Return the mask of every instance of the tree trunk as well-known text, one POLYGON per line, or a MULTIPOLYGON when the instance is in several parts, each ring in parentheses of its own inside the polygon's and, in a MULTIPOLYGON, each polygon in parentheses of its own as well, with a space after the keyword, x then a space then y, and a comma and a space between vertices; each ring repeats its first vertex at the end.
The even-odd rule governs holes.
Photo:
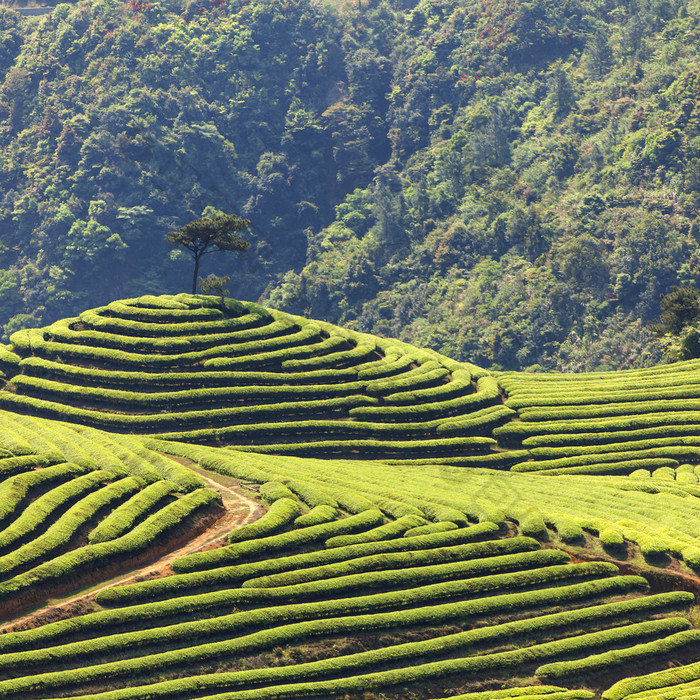
POLYGON ((195 263, 193 279, 192 290, 192 295, 196 294, 197 282, 200 258, 195 255, 195 263))

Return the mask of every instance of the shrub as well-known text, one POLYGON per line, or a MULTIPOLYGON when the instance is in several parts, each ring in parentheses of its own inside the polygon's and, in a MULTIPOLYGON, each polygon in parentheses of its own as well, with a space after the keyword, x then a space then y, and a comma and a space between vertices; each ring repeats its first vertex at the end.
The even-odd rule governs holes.
POLYGON ((113 316, 103 316, 106 307, 82 312, 79 317, 80 321, 92 329, 108 333, 130 336, 153 336, 160 337, 169 336, 206 335, 248 328, 261 325, 269 322, 269 317, 264 317, 257 313, 248 313, 232 318, 222 317, 215 319, 169 323, 165 321, 141 321, 113 316))
MULTIPOLYGON (((356 366, 357 375, 360 379, 365 380, 381 379, 401 373, 408 369, 415 360, 408 354, 401 355, 399 350, 396 354, 387 354, 382 362, 370 362, 356 366)), ((367 382, 369 387, 371 382, 367 382)))
POLYGON ((499 396, 499 388, 495 378, 486 376, 478 380, 476 393, 466 395, 451 399, 429 403, 404 406, 390 406, 386 405, 374 407, 370 406, 351 409, 350 414, 356 418, 371 420, 378 417, 386 421, 420 420, 427 417, 448 416, 494 402, 499 396))
MULTIPOLYGON (((126 559, 144 551, 171 531, 183 520, 198 510, 221 500, 220 494, 210 489, 201 489, 187 494, 156 512, 127 533, 113 540, 79 548, 57 556, 50 560, 12 578, 0 584, 0 599, 7 599, 18 593, 35 587, 47 582, 53 582, 73 576, 88 568, 103 566, 112 562, 126 559)), ((89 516, 90 509, 96 509, 100 507, 99 498, 103 503, 119 494, 117 489, 122 489, 127 485, 117 482, 93 494, 87 498, 95 497, 91 503, 82 505, 81 512, 84 518, 89 516)), ((53 532, 61 543, 65 540, 67 528, 63 527, 62 532, 57 528, 53 532)), ((38 554, 36 546, 31 554, 38 554)), ((46 553, 46 542, 41 542, 46 553)), ((123 482, 132 481, 124 478, 123 482)))
POLYGON ((426 520, 416 515, 405 515, 393 521, 361 533, 344 535, 333 537, 326 540, 326 547, 339 547, 386 539, 390 539, 400 536, 409 529, 427 524, 426 520))
POLYGON ((591 699, 595 697, 594 693, 584 690, 567 691, 561 687, 555 686, 549 686, 538 685, 532 686, 521 687, 498 690, 469 693, 448 698, 444 698, 441 700, 498 700, 512 698, 519 700, 524 700, 529 696, 535 696, 534 700, 544 700, 545 696, 548 700, 584 700, 591 699))
POLYGON ((644 537, 639 542, 640 550, 645 557, 656 557, 664 555, 669 552, 669 547, 666 541, 657 537, 644 537))
MULTIPOLYGON (((530 567, 533 561, 540 563, 548 557, 512 556, 508 559, 498 555, 510 552, 532 551, 523 548, 523 542, 511 540, 507 546, 495 544, 505 542, 499 540, 486 543, 476 543, 419 551, 385 553, 356 558, 342 562, 248 579, 243 583, 243 587, 265 588, 287 586, 340 577, 351 577, 361 573, 401 569, 387 575, 387 587, 392 587, 392 580, 406 580, 405 569, 410 566, 412 571, 417 571, 420 566, 419 576, 438 575, 448 571, 447 576, 451 578, 454 571, 458 568, 465 577, 479 575, 484 572, 509 571, 530 567), (462 566, 467 560, 481 560, 471 564, 462 566), (450 565, 457 562, 457 568, 450 565)), ((377 577, 369 577, 365 579, 376 585, 377 577)))
POLYGON ((519 521, 519 529, 522 534, 539 539, 545 540, 548 539, 548 530, 540 513, 527 513, 519 521))
POLYGON ((337 500, 332 496, 330 492, 314 484, 305 481, 293 479, 286 482, 286 485, 305 503, 312 508, 321 505, 326 505, 337 509, 338 505, 337 500))
POLYGON ((607 547, 618 547, 624 545, 624 538, 620 532, 613 528, 604 528, 599 533, 599 538, 602 544, 607 547))
POLYGON ((287 371, 305 370, 327 366, 341 365, 350 363, 355 364, 360 360, 370 357, 376 350, 374 343, 359 344, 353 348, 346 350, 341 350, 327 354, 298 359, 287 359, 282 362, 282 368, 287 371))
POLYGON ((166 481, 159 481, 149 485, 114 510, 88 534, 88 542, 94 543, 112 540, 126 533, 134 526, 135 522, 141 519, 154 509, 157 504, 165 498, 178 490, 178 486, 172 482, 166 481))
POLYGON ((221 319, 224 317, 221 311, 217 308, 197 307, 191 308, 184 305, 180 307, 174 306, 166 311, 164 307, 150 308, 130 304, 128 300, 111 302, 106 308, 112 315, 121 318, 140 320, 149 322, 160 321, 167 323, 182 321, 190 322, 194 320, 201 321, 221 319))
MULTIPOLYGON (((413 390, 433 386, 438 383, 449 374, 449 370, 432 360, 389 378, 370 379, 366 384, 367 392, 373 395, 382 396, 388 395, 405 390, 413 390)), ((367 369, 358 371, 359 376, 367 377, 367 369)), ((410 357, 404 356, 410 361, 410 357)))
POLYGON ((29 454, 20 456, 0 458, 0 479, 4 480, 8 477, 31 470, 35 467, 47 467, 51 462, 44 457, 34 454, 29 454))
MULTIPOLYGON (((240 698, 285 697, 285 686, 277 687, 273 683, 295 682, 294 686, 286 686, 293 696, 303 689, 304 694, 319 695, 366 691, 371 688, 394 686, 459 674, 492 672, 497 669, 514 677, 521 668, 536 663, 548 662, 566 654, 590 654, 607 647, 625 644, 631 639, 656 634, 666 621, 653 621, 577 635, 507 651, 414 664, 412 659, 420 659, 434 650, 444 650, 447 643, 451 642, 449 649, 462 650, 473 644, 487 642, 496 645, 521 633, 532 634, 541 630, 546 634, 556 627, 579 622, 581 611, 572 611, 579 614, 572 618, 545 616, 532 620, 522 620, 451 635, 449 640, 442 638, 414 642, 311 662, 225 673, 202 675, 102 693, 95 700, 111 700, 172 697, 181 694, 203 693, 208 689, 237 689, 253 681, 267 686, 235 694, 240 698), (388 662, 399 668, 350 676, 388 662), (340 678, 310 682, 315 677, 327 677, 329 673, 346 675, 340 678)), ((133 673, 138 669, 153 668, 154 663, 144 658, 34 677, 27 679, 0 682, 0 692, 11 685, 12 689, 54 688, 75 682, 76 674, 82 679, 112 678, 133 673)), ((207 652, 199 645, 186 650, 182 649, 160 656, 160 666, 181 663, 183 656, 198 658, 207 652)), ((219 654, 231 653, 221 645, 219 654)), ((343 632, 336 620, 336 632, 343 632)))
POLYGON ((442 521, 440 522, 432 523, 425 525, 412 528, 405 531, 403 535, 405 537, 412 537, 429 534, 454 530, 460 528, 456 523, 448 521, 442 521))
MULTIPOLYGON (((180 597, 161 602, 114 610, 106 610, 52 623, 23 632, 0 635, 0 648, 4 652, 25 649, 38 649, 32 653, 40 662, 46 660, 45 652, 40 647, 58 640, 64 643, 69 638, 84 637, 91 644, 96 630, 105 633, 114 629, 137 627, 144 617, 150 624, 190 611, 195 613, 193 621, 167 627, 167 634, 173 639, 188 639, 194 628, 201 637, 220 633, 224 628, 230 633, 247 630, 262 623, 268 626, 291 621, 309 620, 320 617, 362 614, 429 604, 435 611, 434 602, 459 599, 472 582, 453 581, 422 588, 347 598, 261 608, 226 615, 218 618, 202 619, 201 614, 222 607, 230 609, 231 598, 262 591, 251 589, 204 594, 194 597, 180 597)), ((552 607, 627 593, 634 590, 638 579, 630 582, 629 577, 615 577, 549 588, 530 590, 472 599, 440 607, 446 611, 453 611, 463 619, 478 619, 501 613, 545 610, 552 607)), ((694 599, 691 593, 676 591, 601 604, 578 613, 580 619, 604 621, 619 619, 629 622, 647 619, 653 615, 686 610, 694 599)), ((134 632, 118 634, 99 640, 101 650, 149 644, 153 638, 163 638, 164 630, 156 628, 149 630, 138 629, 134 632)), ((65 659, 72 654, 66 649, 65 659)))
POLYGON ((576 543, 583 539, 583 531, 579 524, 570 518, 562 517, 558 517, 554 522, 554 525, 560 538, 565 542, 570 543, 576 543))
POLYGON ((259 493, 262 499, 268 503, 272 503, 277 500, 284 498, 294 499, 295 497, 294 493, 286 486, 280 482, 272 480, 262 484, 259 489, 259 493))
MULTIPOLYGON (((233 585, 250 578, 296 569, 322 565, 380 553, 419 550, 454 545, 496 535, 499 529, 491 523, 484 523, 455 531, 415 537, 381 541, 266 559, 257 562, 224 567, 206 571, 180 574, 161 579, 109 589, 98 593, 99 604, 127 603, 185 592, 233 585)), ((568 560, 568 556, 560 551, 554 554, 550 552, 545 560, 549 563, 560 563, 568 560)))
POLYGON ((651 475, 653 479, 660 479, 670 481, 675 481, 675 470, 670 467, 661 467, 654 470, 651 475))
POLYGON ((688 464, 681 464, 676 470, 675 478, 678 483, 683 484, 698 484, 698 477, 695 473, 693 465, 688 464))
POLYGON ((107 476, 106 472, 98 471, 80 476, 60 485, 41 495, 27 505, 18 516, 4 529, 0 533, 0 548, 5 549, 17 541, 24 538, 35 530, 43 525, 45 521, 50 521, 54 513, 75 502, 102 484, 107 476))
POLYGON ((435 386, 423 388, 417 387, 413 387, 408 391, 392 393, 385 397, 386 404, 410 404, 421 403, 438 400, 443 400, 466 394, 472 393, 473 389, 471 381, 471 374, 466 370, 456 370, 452 375, 452 380, 448 382, 442 382, 435 386))
POLYGON ((682 551, 682 555, 685 562, 688 566, 695 570, 700 570, 700 547, 688 547, 682 551))
POLYGON ((676 667, 640 676, 622 679, 602 693, 603 700, 619 700, 645 691, 660 690, 663 695, 665 690, 672 694, 674 690, 674 686, 694 681, 700 680, 700 661, 683 666, 676 667))
POLYGON ((273 502, 266 513, 256 521, 233 530, 228 536, 228 541, 232 543, 264 537, 290 524, 302 512, 297 499, 281 498, 273 502))
MULTIPOLYGON (((139 489, 141 483, 131 477, 127 477, 87 495, 73 505, 43 533, 22 546, 0 557, 0 572, 7 574, 29 563, 45 557, 62 548, 68 543, 78 529, 94 517, 99 510, 119 499, 139 489)), ((99 471, 87 476, 103 481, 111 478, 109 472, 99 471)), ((0 584, 0 595, 12 589, 12 582, 0 584)))
POLYGON ((321 504, 314 507, 307 513, 300 516, 295 519, 294 523, 296 527, 306 527, 331 521, 337 518, 339 513, 338 509, 330 505, 321 504))
POLYGON ((348 533, 366 528, 384 520, 379 510, 373 510, 360 513, 341 520, 305 528, 277 535, 273 535, 246 542, 240 542, 217 549, 185 556, 175 560, 172 565, 175 572, 181 572, 212 568, 231 562, 285 550, 295 546, 310 544, 340 533, 348 533))
POLYGON ((19 474, 5 479, 0 485, 0 522, 12 515, 17 508, 35 486, 46 485, 53 481, 70 479, 86 472, 86 469, 77 465, 68 463, 62 463, 56 465, 19 474))
MULTIPOLYGON (((334 350, 346 346, 347 341, 343 337, 334 336, 320 342, 310 343, 306 342, 317 335, 317 330, 313 328, 301 331, 294 338, 299 344, 280 349, 248 354, 235 357, 213 357, 204 361, 205 370, 233 368, 244 369, 260 366, 281 365, 281 363, 308 358, 317 354, 330 353, 334 350)), ((300 366, 293 369, 301 370, 310 368, 300 366)))
MULTIPOLYGON (((663 639, 638 644, 632 647, 591 655, 579 660, 549 663, 538 668, 535 675, 546 680, 561 678, 569 679, 582 674, 601 674, 610 672, 622 664, 639 663, 648 659, 671 653, 681 653, 689 647, 696 647, 700 639, 700 630, 679 631, 686 630, 691 625, 687 620, 679 618, 669 618, 658 622, 655 626, 648 625, 648 633, 655 635, 672 633, 663 639)), ((636 627, 642 640, 647 630, 642 630, 643 623, 631 627, 636 627)))

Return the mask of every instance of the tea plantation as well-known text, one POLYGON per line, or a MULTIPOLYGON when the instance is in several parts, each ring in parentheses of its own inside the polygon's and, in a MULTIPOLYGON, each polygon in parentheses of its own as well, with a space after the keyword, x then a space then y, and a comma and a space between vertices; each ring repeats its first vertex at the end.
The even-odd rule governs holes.
POLYGON ((695 598, 700 583, 700 363, 689 362, 630 372, 572 375, 495 373, 393 340, 377 338, 247 303, 202 296, 178 295, 122 300, 43 328, 16 332, 0 351, 0 614, 0 697, 31 700, 69 698, 100 700, 301 698, 544 699, 700 698, 700 632, 695 598), (245 519, 234 515, 236 502, 252 509, 245 519))

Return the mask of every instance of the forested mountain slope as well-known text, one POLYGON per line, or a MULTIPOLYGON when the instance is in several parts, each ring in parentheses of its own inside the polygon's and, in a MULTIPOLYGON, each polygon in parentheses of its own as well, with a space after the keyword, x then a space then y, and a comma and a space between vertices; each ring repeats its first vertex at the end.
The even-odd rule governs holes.
POLYGON ((381 335, 396 336, 487 367, 515 369, 537 364, 549 368, 585 369, 639 365, 659 358, 643 325, 657 315, 659 298, 675 284, 695 284, 700 273, 700 230, 695 222, 700 204, 698 4, 676 0, 625 2, 544 2, 437 0, 345 3, 196 0, 186 3, 101 0, 60 6, 49 16, 26 21, 7 9, 0 14, 0 242, 3 254, 0 313, 6 337, 19 327, 41 325, 117 297, 186 287, 187 262, 168 248, 163 236, 213 206, 251 219, 253 248, 238 261, 209 258, 206 271, 233 272, 232 294, 381 335))

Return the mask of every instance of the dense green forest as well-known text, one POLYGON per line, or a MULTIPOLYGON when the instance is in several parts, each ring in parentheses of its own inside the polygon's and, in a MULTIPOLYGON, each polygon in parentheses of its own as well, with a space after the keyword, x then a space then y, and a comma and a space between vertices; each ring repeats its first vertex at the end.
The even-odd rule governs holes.
POLYGON ((662 352, 645 326, 659 315, 661 297, 675 285, 699 286, 700 270, 700 5, 689 0, 360 0, 346 3, 311 0, 101 0, 58 5, 50 15, 30 20, 0 8, 0 318, 5 336, 24 326, 38 326, 117 297, 188 289, 192 261, 166 243, 165 234, 212 209, 240 214, 251 221, 251 250, 241 256, 209 256, 202 271, 231 274, 230 294, 380 335, 393 336, 489 367, 583 369, 641 366, 659 361, 662 352))

